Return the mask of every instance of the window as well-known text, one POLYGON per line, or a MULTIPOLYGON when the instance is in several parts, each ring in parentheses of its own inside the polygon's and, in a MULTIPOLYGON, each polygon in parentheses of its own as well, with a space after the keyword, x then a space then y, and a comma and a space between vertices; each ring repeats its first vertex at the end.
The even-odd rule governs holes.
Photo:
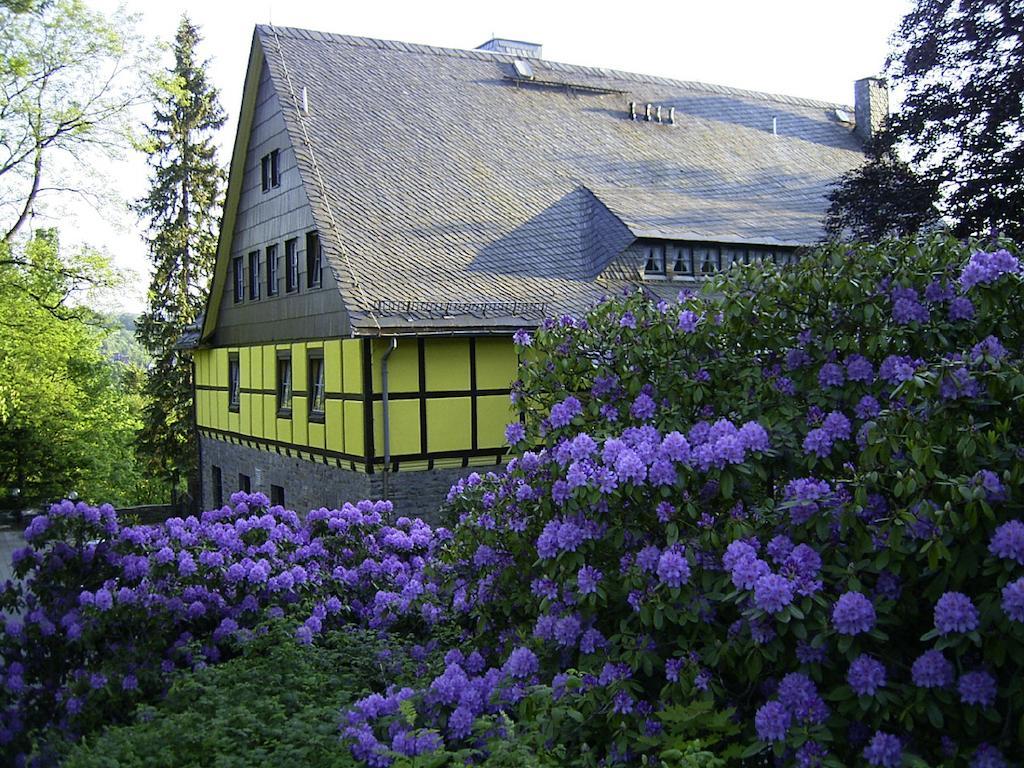
POLYGON ((742 264, 744 260, 745 250, 731 247, 723 247, 721 250, 721 269, 728 269, 735 264, 742 264))
POLYGON ((259 251, 253 251, 249 253, 249 300, 256 300, 260 298, 260 256, 259 251))
POLYGON ((244 299, 244 287, 243 260, 241 256, 237 256, 232 259, 233 293, 233 302, 238 303, 244 299))
POLYGON ((279 416, 290 417, 292 405, 292 369, 290 353, 284 352, 278 352, 277 365, 277 403, 279 416))
POLYGON ((309 421, 324 421, 325 401, 324 361, 321 350, 310 353, 308 361, 309 391, 309 421))
POLYGON ((229 353, 228 364, 228 388, 229 398, 228 403, 230 411, 238 412, 240 403, 240 370, 239 359, 237 353, 229 353))
POLYGON ((299 287, 298 266, 297 239, 293 238, 285 241, 286 281, 286 292, 292 292, 297 291, 299 287))
POLYGON ((663 245, 649 245, 645 247, 645 259, 644 275, 653 275, 660 276, 665 274, 665 249, 663 245))
POLYGON ((317 232, 309 232, 306 236, 307 283, 307 287, 320 287, 322 278, 322 250, 320 240, 317 232))
POLYGON ((240 490, 246 493, 251 493, 251 481, 249 476, 240 472, 239 477, 239 490, 240 490))
POLYGON ((278 262, 277 245, 273 244, 266 247, 267 279, 267 297, 278 295, 278 262))
POLYGON ((687 246, 681 246, 673 249, 674 253, 672 271, 674 276, 679 277, 692 277, 694 273, 693 264, 693 251, 691 247, 687 246))
POLYGON ((284 489, 282 486, 271 484, 270 489, 270 497, 271 505, 284 507, 285 502, 285 494, 284 489))
POLYGON ((279 150, 276 149, 261 158, 261 188, 264 193, 280 185, 279 150))
POLYGON ((695 265, 699 270, 699 274, 704 275, 710 274, 718 271, 720 267, 718 257, 718 249, 713 247, 694 248, 694 257, 695 265))
POLYGON ((213 504, 215 508, 219 508, 224 505, 223 482, 222 471, 220 467, 216 465, 211 465, 211 481, 213 504))

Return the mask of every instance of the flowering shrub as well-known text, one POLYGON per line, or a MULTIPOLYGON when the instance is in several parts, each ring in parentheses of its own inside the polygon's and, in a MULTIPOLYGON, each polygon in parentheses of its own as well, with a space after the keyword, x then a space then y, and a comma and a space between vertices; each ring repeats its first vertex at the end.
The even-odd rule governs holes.
POLYGON ((636 294, 603 303, 583 319, 563 317, 516 338, 525 359, 513 396, 523 416, 507 433, 520 455, 501 475, 471 476, 453 489, 449 502, 460 521, 441 556, 436 593, 467 632, 442 674, 420 688, 396 688, 360 701, 342 721, 354 755, 371 766, 443 753, 481 762, 501 737, 528 726, 538 755, 559 744, 567 764, 698 764, 697 759, 794 765, 1008 765, 1024 752, 1024 288, 1019 260, 1006 250, 973 252, 957 242, 823 248, 794 267, 735 268, 697 294, 669 301, 636 294))
POLYGON ((355 625, 375 629, 420 628, 436 617, 420 574, 447 532, 403 517, 387 525, 391 504, 366 502, 310 512, 304 519, 280 506, 271 507, 265 495, 237 493, 224 508, 158 525, 122 525, 109 505, 97 508, 65 501, 32 520, 25 533, 29 545, 14 554, 17 584, 8 582, 0 599, 8 616, 0 631, 0 753, 5 758, 24 753, 51 728, 72 738, 129 713, 137 703, 161 696, 175 668, 199 668, 230 656, 268 620, 284 617, 294 620, 296 642, 309 643, 329 626, 355 625))

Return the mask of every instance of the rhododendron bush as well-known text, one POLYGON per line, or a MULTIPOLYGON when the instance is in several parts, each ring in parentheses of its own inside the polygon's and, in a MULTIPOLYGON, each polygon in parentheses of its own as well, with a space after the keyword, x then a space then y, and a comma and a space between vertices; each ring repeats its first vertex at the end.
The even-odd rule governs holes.
POLYGON ((448 495, 452 532, 393 516, 386 503, 315 511, 304 520, 255 496, 238 496, 223 510, 157 527, 119 527, 109 511, 63 505, 31 524, 19 569, 32 579, 5 599, 22 610, 2 635, 3 739, 18 744, 26 721, 51 720, 69 731, 147 686, 159 691, 170 668, 215 662, 270 616, 292 617, 296 642, 315 643, 322 632, 346 623, 415 635, 440 672, 411 687, 384 686, 339 715, 345 748, 365 765, 748 765, 1001 766, 1018 764, 1024 746, 1024 285, 1021 262, 1008 249, 936 240, 823 248, 793 266, 738 266, 695 293, 668 296, 669 282, 604 302, 583 318, 562 317, 515 336, 524 361, 512 395, 522 414, 506 433, 517 457, 500 474, 470 475, 448 495))
POLYGON ((31 751, 48 764, 46 742, 58 734, 70 739, 128 715, 136 704, 159 698, 176 670, 202 667, 236 655, 240 645, 264 630, 269 621, 291 619, 296 643, 309 643, 324 630, 345 626, 415 630, 433 617, 417 578, 446 533, 403 517, 393 521, 389 502, 365 503, 309 512, 305 517, 271 504, 264 494, 235 493, 226 507, 158 525, 122 525, 113 509, 65 501, 32 521, 25 533, 28 545, 13 555, 18 584, 8 582, 0 599, 6 614, 0 634, 0 761, 7 766, 31 751))
POLYGON ((939 239, 927 243, 825 248, 793 268, 736 268, 699 294, 662 299, 639 293, 603 303, 584 318, 562 317, 516 337, 525 361, 513 395, 523 414, 507 435, 521 455, 502 475, 471 476, 452 491, 450 502, 460 521, 445 552, 451 615, 474 633, 448 660, 447 670, 422 690, 398 689, 363 701, 344 721, 354 754, 372 765, 441 749, 485 755, 488 743, 530 723, 539 754, 557 743, 579 764, 636 764, 650 758, 694 766, 693 749, 728 760, 791 765, 1008 765, 1024 752, 1024 570, 1024 296, 1020 261, 1002 248, 978 249, 939 239))

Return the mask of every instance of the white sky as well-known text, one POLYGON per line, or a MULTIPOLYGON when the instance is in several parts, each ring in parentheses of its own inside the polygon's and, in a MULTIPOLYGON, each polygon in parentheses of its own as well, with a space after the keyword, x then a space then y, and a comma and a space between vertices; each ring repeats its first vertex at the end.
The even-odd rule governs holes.
MULTIPOLYGON (((217 0, 128 0, 125 7, 142 15, 141 28, 145 35, 170 41, 183 11, 200 26, 205 40, 200 53, 211 60, 208 73, 230 118, 221 135, 221 162, 228 164, 253 26, 264 23, 450 47, 474 48, 494 35, 544 44, 544 59, 631 71, 852 104, 854 79, 879 73, 887 56, 889 37, 912 4, 907 0, 629 0, 610 3, 550 0, 499 0, 485 3, 453 0, 326 2, 311 0, 255 0, 251 2, 217 0)), ((138 312, 144 304, 149 265, 133 214, 96 216, 91 210, 78 215, 77 237, 110 253, 118 265, 137 273, 128 289, 109 301, 111 306, 138 312)), ((111 168, 111 176, 125 201, 143 196, 147 185, 147 169, 140 155, 111 168)), ((92 7, 107 11, 120 4, 112 0, 87 0, 92 7)))

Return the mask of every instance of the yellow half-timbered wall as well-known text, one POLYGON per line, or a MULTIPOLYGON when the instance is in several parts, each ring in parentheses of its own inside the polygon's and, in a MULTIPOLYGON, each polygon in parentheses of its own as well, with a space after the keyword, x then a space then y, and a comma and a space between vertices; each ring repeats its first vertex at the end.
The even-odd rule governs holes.
MULTIPOLYGON (((288 450, 308 458, 366 470, 384 465, 382 358, 391 343, 388 339, 331 339, 315 341, 201 349, 195 353, 196 415, 199 429, 209 436, 244 441, 268 450, 288 450), (311 354, 323 356, 326 395, 323 423, 309 420, 308 360, 311 354), (278 413, 277 362, 282 353, 290 354, 293 382, 291 414, 278 413), (238 355, 241 391, 237 411, 229 408, 229 359, 238 355)), ((391 461, 403 470, 495 464, 505 452, 504 427, 515 417, 508 395, 518 364, 514 345, 509 337, 402 337, 388 359, 388 404, 391 461)))

